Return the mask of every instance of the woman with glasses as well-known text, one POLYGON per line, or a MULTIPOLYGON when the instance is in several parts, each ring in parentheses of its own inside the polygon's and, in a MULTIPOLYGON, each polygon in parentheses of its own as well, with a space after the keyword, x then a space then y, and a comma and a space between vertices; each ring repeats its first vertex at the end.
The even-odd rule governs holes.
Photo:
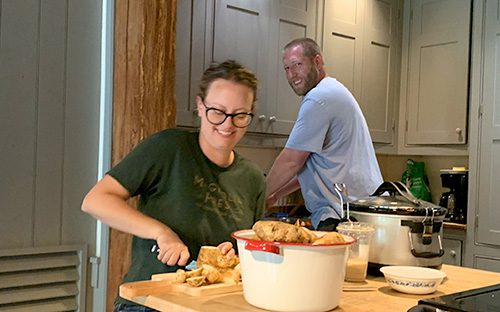
MULTIPOLYGON (((238 229, 251 228, 255 221, 261 218, 264 210, 265 180, 262 171, 254 164, 244 159, 233 150, 243 136, 252 120, 257 88, 257 79, 252 73, 234 61, 227 61, 219 64, 214 63, 203 74, 196 99, 197 109, 201 122, 199 131, 168 129, 155 134, 141 143, 118 164, 111 169, 87 194, 82 205, 82 210, 114 228, 134 235, 132 243, 132 263, 124 281, 150 280, 152 274, 173 272, 197 257, 200 248, 204 245, 218 246, 227 257, 234 256, 235 251, 231 242, 230 233, 238 229), (127 199, 140 195, 138 210, 128 205, 127 199), (156 252, 151 251, 153 246, 158 247, 156 252)), ((118 297, 115 303, 115 311, 138 311, 143 308, 118 297)))

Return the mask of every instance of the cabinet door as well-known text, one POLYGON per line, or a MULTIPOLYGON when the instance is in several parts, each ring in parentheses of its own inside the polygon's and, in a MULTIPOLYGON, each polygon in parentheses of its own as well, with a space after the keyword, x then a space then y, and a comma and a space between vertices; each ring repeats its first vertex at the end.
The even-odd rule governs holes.
POLYGON ((480 269, 483 270, 495 272, 500 272, 500 259, 481 255, 475 255, 474 260, 474 268, 480 269))
POLYGON ((195 98, 198 91, 198 82, 205 68, 205 54, 206 48, 205 33, 209 31, 206 27, 208 18, 206 13, 209 4, 204 0, 187 0, 185 1, 177 1, 176 36, 176 74, 175 81, 176 103, 176 124, 179 126, 195 126, 199 125, 199 119, 196 111, 195 98))
MULTIPOLYGON (((271 2, 267 0, 246 1, 242 0, 217 0, 215 3, 215 9, 213 23, 214 28, 212 35, 208 40, 213 43, 213 53, 212 60, 221 61, 228 59, 232 59, 236 60, 254 72, 259 80, 259 87, 257 97, 257 101, 256 116, 267 114, 266 101, 268 94, 268 90, 267 86, 269 81, 267 70, 269 66, 268 51, 268 41, 265 37, 269 31, 269 18, 271 7, 271 2)), ((259 123, 257 118, 249 127, 248 131, 255 131, 259 123)))
MULTIPOLYGON (((266 77, 268 42, 263 35, 267 33, 269 28, 269 20, 270 4, 269 0, 257 0, 253 1, 235 0, 217 0, 215 4, 213 36, 208 38, 213 44, 213 54, 212 59, 216 61, 223 61, 227 59, 234 59, 250 69, 260 78, 260 86, 266 85, 266 77)), ((265 98, 268 91, 262 88, 259 92, 259 98, 265 98)))
POLYGON ((259 104, 267 106, 267 115, 261 115, 257 124, 259 132, 263 132, 275 134, 289 134, 295 122, 301 101, 301 97, 297 96, 287 82, 283 68, 282 59, 282 51, 284 46, 289 42, 294 39, 302 37, 309 37, 315 39, 316 35, 315 23, 317 18, 316 14, 316 0, 276 1, 272 0, 272 16, 277 16, 270 21, 269 38, 269 52, 268 56, 269 64, 268 72, 266 76, 269 77, 265 86, 261 84, 262 88, 267 89, 267 97, 266 102, 259 104))
POLYGON ((331 0, 325 2, 324 13, 325 18, 323 28, 323 51, 327 74, 335 78, 346 86, 358 100, 361 92, 361 79, 363 51, 362 35, 363 33, 363 11, 366 0, 331 0))
POLYGON ((406 144, 466 144, 466 124, 467 120, 470 18, 471 0, 411 0, 411 14, 408 85, 407 112, 407 129, 406 144))
POLYGON ((194 101, 197 90, 197 82, 204 69, 212 60, 219 61, 230 59, 236 60, 254 72, 259 81, 255 114, 256 118, 249 128, 248 132, 288 135, 293 127, 301 100, 288 85, 282 67, 282 47, 292 39, 306 36, 315 38, 316 31, 317 9, 316 0, 275 1, 271 0, 217 0, 211 1, 191 0, 178 3, 177 34, 177 79, 176 83, 177 101, 177 124, 187 126, 197 125, 198 119, 194 106, 194 101))
POLYGON ((359 103, 368 124, 373 142, 381 143, 392 143, 395 124, 394 115, 394 107, 397 102, 397 88, 399 84, 398 75, 400 36, 399 0, 368 0, 365 6, 363 34, 363 51, 361 81, 361 88, 359 96, 359 103))
POLYGON ((480 141, 479 148, 479 181, 477 201, 477 242, 500 246, 500 192, 498 191, 500 183, 500 69, 500 18, 498 14, 500 3, 496 1, 486 1, 486 13, 484 38, 483 95, 483 111, 481 115, 480 141))
MULTIPOLYGON (((268 42, 262 35, 268 32, 270 5, 270 0, 256 0, 252 1, 236 0, 217 0, 213 1, 198 0, 178 1, 177 7, 176 70, 177 126, 199 126, 199 119, 196 112, 195 101, 199 80, 205 68, 213 61, 221 62, 230 59, 236 60, 254 72, 259 80, 258 100, 266 99, 267 95, 267 75, 268 62, 267 58, 268 42)), ((259 109, 265 109, 265 107, 258 105, 259 109)))
POLYGON ((373 141, 380 143, 392 143, 394 128, 394 106, 397 102, 398 74, 398 68, 400 53, 400 35, 399 31, 401 22, 399 15, 400 7, 400 0, 334 0, 325 2, 325 17, 323 37, 323 47, 328 74, 334 77, 345 85, 357 99, 367 121, 373 141))

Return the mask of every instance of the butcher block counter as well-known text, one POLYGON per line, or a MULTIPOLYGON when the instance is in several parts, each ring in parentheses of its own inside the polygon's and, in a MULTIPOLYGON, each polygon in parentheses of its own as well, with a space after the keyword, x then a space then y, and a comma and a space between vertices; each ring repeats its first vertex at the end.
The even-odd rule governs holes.
MULTIPOLYGON (((422 298, 430 298, 500 283, 500 273, 448 265, 443 265, 441 270, 448 275, 435 293, 427 295, 412 295, 402 293, 392 290, 383 277, 374 277, 368 276, 367 282, 357 286, 353 286, 346 284, 338 307, 332 311, 364 312, 369 311, 406 311, 417 304, 418 300, 422 298)), ((173 291, 167 287, 163 287, 159 284, 148 284, 149 281, 124 283, 120 288, 120 294, 125 298, 134 302, 162 311, 177 312, 215 312, 266 311, 249 305, 243 297, 242 291, 235 291, 223 294, 215 294, 193 295, 173 291), (136 286, 143 289, 139 296, 128 296, 136 286)), ((297 287, 307 287, 307 285, 297 285, 297 287)), ((158 281, 150 281, 154 283, 158 281)))

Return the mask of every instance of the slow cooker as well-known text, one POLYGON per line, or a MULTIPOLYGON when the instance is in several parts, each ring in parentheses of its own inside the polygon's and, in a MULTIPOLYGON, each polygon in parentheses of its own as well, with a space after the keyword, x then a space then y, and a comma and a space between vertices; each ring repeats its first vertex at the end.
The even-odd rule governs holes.
POLYGON ((369 274, 376 273, 381 266, 390 265, 404 265, 441 268, 444 251, 441 239, 443 231, 443 222, 447 209, 432 203, 415 198, 404 184, 400 182, 390 182, 386 181, 370 196, 349 203, 350 215, 359 221, 370 223, 376 228, 370 244, 369 261, 369 274))

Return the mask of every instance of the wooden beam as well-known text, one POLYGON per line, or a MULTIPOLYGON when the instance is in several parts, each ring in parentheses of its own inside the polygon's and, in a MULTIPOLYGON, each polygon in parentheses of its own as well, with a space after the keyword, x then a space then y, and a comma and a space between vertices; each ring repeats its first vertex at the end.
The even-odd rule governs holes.
MULTIPOLYGON (((175 76, 176 0, 156 0, 152 1, 138 0, 116 0, 115 5, 114 71, 113 92, 113 114, 112 163, 116 164, 141 141, 150 135, 163 129, 175 127, 175 76)), ((109 247, 107 311, 112 311, 113 302, 118 292, 119 286, 130 265, 131 235, 111 229, 109 247)), ((136 207, 137 199, 132 199, 131 204, 136 207)))

